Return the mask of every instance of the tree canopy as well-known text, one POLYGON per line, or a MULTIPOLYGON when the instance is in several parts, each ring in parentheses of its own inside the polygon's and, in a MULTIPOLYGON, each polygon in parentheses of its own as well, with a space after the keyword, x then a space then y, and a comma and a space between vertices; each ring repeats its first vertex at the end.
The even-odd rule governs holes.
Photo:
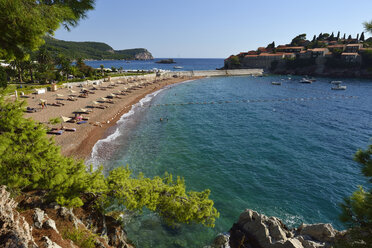
POLYGON ((372 21, 368 22, 365 22, 364 25, 366 31, 370 33, 372 33, 372 21))
POLYGON ((0 57, 8 59, 21 58, 26 57, 28 52, 36 49, 44 43, 43 37, 47 34, 53 34, 56 29, 62 24, 66 28, 77 25, 78 21, 86 16, 86 11, 93 9, 95 0, 11 0, 0 0, 0 34, 0 57))
POLYGON ((304 33, 305 34, 301 34, 297 36, 293 39, 292 38, 291 45, 294 46, 298 46, 302 44, 302 42, 306 40, 306 34, 304 33))
MULTIPOLYGON (((366 246, 358 246, 361 247, 369 247, 368 244, 371 244, 372 240, 372 188, 365 189, 360 185, 358 189, 349 197, 344 200, 344 203, 341 204, 342 210, 341 220, 348 225, 351 229, 352 238, 355 240, 363 240, 366 246)), ((361 166, 361 170, 363 175, 367 177, 370 183, 372 183, 372 144, 365 150, 359 150, 355 155, 354 160, 358 162, 361 166)))

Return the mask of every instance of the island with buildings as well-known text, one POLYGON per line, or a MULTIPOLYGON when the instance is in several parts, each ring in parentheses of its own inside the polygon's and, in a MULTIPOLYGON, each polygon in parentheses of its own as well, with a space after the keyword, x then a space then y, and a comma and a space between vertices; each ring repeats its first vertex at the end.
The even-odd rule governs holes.
POLYGON ((242 52, 236 55, 232 55, 224 61, 224 69, 241 69, 262 68, 268 72, 279 74, 311 75, 345 77, 363 77, 372 78, 372 38, 365 39, 364 34, 358 35, 355 39, 350 36, 341 38, 339 32, 336 37, 334 34, 322 33, 318 36, 314 36, 311 41, 306 39, 306 34, 299 35, 292 40, 290 44, 275 46, 274 42, 265 47, 260 47, 256 50, 246 52, 242 52))

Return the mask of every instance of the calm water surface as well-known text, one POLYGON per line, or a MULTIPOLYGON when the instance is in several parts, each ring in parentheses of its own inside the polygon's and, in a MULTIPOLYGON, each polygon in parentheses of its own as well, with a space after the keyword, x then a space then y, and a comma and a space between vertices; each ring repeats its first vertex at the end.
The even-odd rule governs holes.
POLYGON ((215 70, 216 68, 220 68, 224 66, 224 59, 194 59, 190 58, 186 59, 184 58, 180 58, 174 59, 175 64, 159 64, 155 62, 163 58, 157 58, 153 60, 141 61, 131 61, 127 62, 122 60, 115 60, 93 61, 86 61, 86 64, 95 68, 100 68, 100 65, 103 64, 105 68, 109 68, 114 67, 118 68, 123 67, 124 70, 150 70, 155 68, 159 69, 175 71, 174 66, 181 66, 183 71, 200 70, 215 70))
POLYGON ((345 80, 347 91, 332 91, 328 79, 320 79, 311 85, 298 83, 299 79, 276 76, 258 77, 231 77, 209 78, 176 85, 146 98, 118 123, 117 131, 105 141, 99 142, 94 149, 92 162, 103 164, 106 172, 118 166, 129 164, 134 173, 144 172, 146 176, 162 175, 166 171, 185 178, 189 190, 211 189, 211 196, 221 215, 214 229, 205 228, 198 225, 181 225, 175 229, 167 228, 156 215, 145 211, 145 215, 127 217, 127 227, 128 235, 138 247, 201 247, 209 244, 218 232, 227 232, 243 210, 250 208, 267 215, 277 216, 290 226, 306 223, 329 222, 339 229, 344 228, 338 219, 340 211, 338 204, 358 186, 367 183, 360 173, 359 166, 351 159, 358 148, 366 148, 372 136, 372 82, 360 80, 345 80), (282 86, 271 85, 271 81, 282 81, 282 86), (181 104, 190 102, 215 104, 181 104), (160 122, 159 118, 168 118, 168 122, 160 122))

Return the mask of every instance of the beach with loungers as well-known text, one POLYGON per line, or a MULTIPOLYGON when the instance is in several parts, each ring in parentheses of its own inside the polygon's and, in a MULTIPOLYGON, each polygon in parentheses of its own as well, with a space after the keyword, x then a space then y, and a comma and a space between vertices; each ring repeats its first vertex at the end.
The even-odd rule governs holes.
POLYGON ((79 159, 86 159, 90 154, 92 148, 97 141, 108 136, 107 130, 115 125, 122 115, 126 113, 138 102, 147 95, 169 85, 189 80, 197 79, 201 77, 167 78, 155 80, 147 80, 134 77, 126 79, 112 79, 108 82, 103 82, 99 85, 77 85, 60 88, 54 92, 49 91, 44 94, 31 94, 24 97, 27 103, 27 107, 25 117, 44 124, 48 127, 48 135, 54 138, 56 144, 61 146, 61 150, 64 155, 69 155, 79 159), (60 123, 54 124, 49 123, 51 119, 55 119, 58 118, 60 123))

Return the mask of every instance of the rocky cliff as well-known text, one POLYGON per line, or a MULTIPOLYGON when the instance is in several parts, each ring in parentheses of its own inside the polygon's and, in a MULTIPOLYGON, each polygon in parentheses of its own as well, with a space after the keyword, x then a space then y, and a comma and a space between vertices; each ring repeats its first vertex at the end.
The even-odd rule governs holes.
POLYGON ((109 216, 105 216, 86 205, 84 207, 72 210, 55 204, 45 205, 43 201, 44 192, 34 192, 23 195, 17 198, 18 203, 10 197, 10 193, 6 191, 5 186, 0 186, 0 248, 16 247, 25 248, 62 248, 93 247, 110 248, 112 247, 129 248, 133 247, 128 241, 120 222, 109 216))
POLYGON ((345 231, 338 231, 333 228, 331 224, 315 224, 309 225, 303 224, 297 228, 291 229, 285 226, 281 220, 275 217, 268 217, 252 210, 246 209, 240 216, 238 222, 234 224, 228 234, 222 234, 217 237, 214 242, 213 247, 218 248, 291 248, 326 248, 333 247, 336 242, 346 238, 347 232, 345 231))
POLYGON ((152 55, 148 50, 144 49, 145 51, 137 53, 136 55, 135 53, 135 59, 138 60, 150 60, 154 59, 152 55))

